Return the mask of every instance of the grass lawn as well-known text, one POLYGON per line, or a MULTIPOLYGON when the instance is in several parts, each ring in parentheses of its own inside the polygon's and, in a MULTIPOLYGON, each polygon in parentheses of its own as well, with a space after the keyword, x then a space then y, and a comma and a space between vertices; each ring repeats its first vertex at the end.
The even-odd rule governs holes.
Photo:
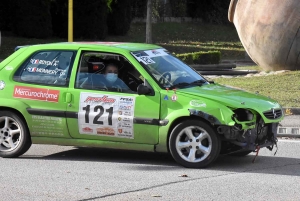
POLYGON ((296 71, 294 72, 286 72, 281 74, 275 75, 264 76, 256 77, 247 77, 225 78, 220 78, 214 79, 215 82, 224 85, 238 87, 250 92, 254 93, 258 91, 259 94, 267 96, 272 98, 276 100, 284 107, 300 107, 300 71, 296 71))

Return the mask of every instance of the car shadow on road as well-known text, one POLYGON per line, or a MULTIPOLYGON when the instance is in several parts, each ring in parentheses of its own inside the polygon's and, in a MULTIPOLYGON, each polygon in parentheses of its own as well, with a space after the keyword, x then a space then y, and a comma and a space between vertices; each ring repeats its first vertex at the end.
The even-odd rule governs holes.
POLYGON ((63 151, 56 153, 48 155, 41 156, 29 155, 24 155, 20 158, 27 159, 31 159, 54 160, 64 160, 79 161, 102 162, 109 162, 139 164, 146 164, 170 166, 178 166, 171 156, 167 153, 159 153, 151 152, 135 151, 123 150, 107 149, 97 148, 80 147, 69 150, 63 151))
MULTIPOLYGON (((56 153, 39 157, 32 155, 24 155, 20 158, 25 159, 56 160, 82 161, 95 162, 107 162, 116 163, 137 164, 141 164, 141 166, 132 166, 133 169, 144 171, 152 171, 173 169, 185 170, 183 169, 190 170, 181 166, 174 161, 170 154, 164 153, 143 152, 123 150, 104 149, 94 148, 76 148, 56 153)), ((226 155, 222 155, 211 165, 204 170, 224 171, 242 173, 263 173, 281 175, 287 175, 300 176, 300 171, 298 171, 300 164, 300 159, 294 158, 274 156, 269 156, 259 155, 253 163, 254 155, 252 154, 242 157, 237 157, 226 155)), ((197 171, 197 169, 193 169, 193 171, 197 171)))

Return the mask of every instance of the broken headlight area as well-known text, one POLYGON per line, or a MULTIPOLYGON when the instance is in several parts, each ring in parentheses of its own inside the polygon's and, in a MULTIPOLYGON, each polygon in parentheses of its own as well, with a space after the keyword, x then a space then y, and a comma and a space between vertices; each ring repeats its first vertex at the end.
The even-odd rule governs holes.
POLYGON ((218 133, 223 135, 223 142, 227 142, 222 144, 227 147, 222 147, 223 153, 229 153, 244 150, 248 150, 255 151, 259 147, 267 147, 272 151, 273 146, 277 141, 277 129, 278 123, 271 123, 265 124, 262 118, 256 113, 250 110, 238 109, 233 111, 236 113, 233 115, 233 119, 235 122, 235 126, 218 126, 217 129, 218 133))
POLYGON ((232 118, 236 123, 236 125, 235 125, 238 129, 242 130, 254 128, 256 123, 256 116, 257 116, 253 111, 245 109, 235 109, 237 110, 233 110, 234 114, 232 118))

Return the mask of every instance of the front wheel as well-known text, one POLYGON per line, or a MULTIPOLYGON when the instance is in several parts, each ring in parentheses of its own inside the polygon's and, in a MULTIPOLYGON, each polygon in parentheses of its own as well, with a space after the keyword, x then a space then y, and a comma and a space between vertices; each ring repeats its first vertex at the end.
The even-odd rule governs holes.
POLYGON ((212 163, 218 156, 220 152, 220 146, 221 144, 219 136, 216 133, 209 125, 201 121, 197 120, 189 120, 182 122, 174 128, 170 136, 169 143, 169 148, 174 160, 185 167, 192 168, 202 168, 212 163))
POLYGON ((29 149, 31 145, 31 141, 27 126, 26 125, 24 121, 24 120, 14 113, 9 111, 0 111, 0 157, 10 158, 17 157, 23 154, 29 149))

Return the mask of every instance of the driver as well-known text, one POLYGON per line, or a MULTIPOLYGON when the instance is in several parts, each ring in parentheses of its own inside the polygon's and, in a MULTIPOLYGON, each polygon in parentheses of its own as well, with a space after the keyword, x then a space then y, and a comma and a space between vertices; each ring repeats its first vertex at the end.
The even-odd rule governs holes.
POLYGON ((116 63, 111 62, 107 64, 104 72, 104 76, 106 80, 106 87, 109 88, 115 88, 123 90, 129 90, 129 88, 122 80, 118 78, 118 74, 119 72, 118 67, 116 63))

